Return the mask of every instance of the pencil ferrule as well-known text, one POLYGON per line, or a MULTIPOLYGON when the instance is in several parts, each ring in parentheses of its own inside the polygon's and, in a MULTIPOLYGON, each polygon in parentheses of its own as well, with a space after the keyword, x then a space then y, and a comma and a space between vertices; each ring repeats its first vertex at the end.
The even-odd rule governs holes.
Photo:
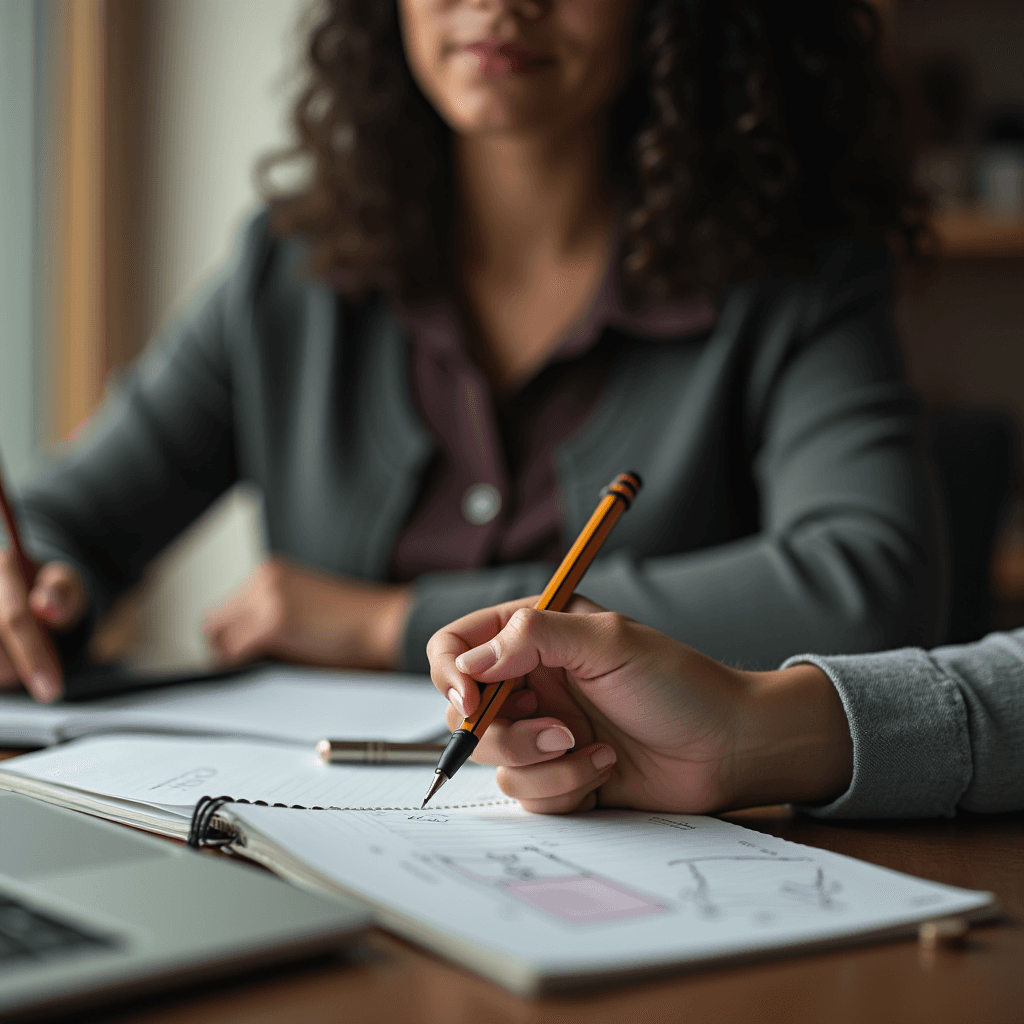
POLYGON ((631 471, 620 475, 600 491, 600 497, 605 497, 609 495, 614 495, 621 498, 625 504, 626 510, 630 507, 642 484, 639 474, 631 471))

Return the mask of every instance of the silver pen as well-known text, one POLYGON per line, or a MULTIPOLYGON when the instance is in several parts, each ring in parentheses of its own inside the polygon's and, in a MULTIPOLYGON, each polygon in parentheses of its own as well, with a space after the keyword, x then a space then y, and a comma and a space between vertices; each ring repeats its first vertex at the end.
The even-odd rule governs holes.
POLYGON ((317 753, 326 762, 369 764, 434 764, 445 748, 445 744, 428 742, 414 743, 398 743, 375 740, 362 740, 358 741, 323 739, 317 743, 317 753))

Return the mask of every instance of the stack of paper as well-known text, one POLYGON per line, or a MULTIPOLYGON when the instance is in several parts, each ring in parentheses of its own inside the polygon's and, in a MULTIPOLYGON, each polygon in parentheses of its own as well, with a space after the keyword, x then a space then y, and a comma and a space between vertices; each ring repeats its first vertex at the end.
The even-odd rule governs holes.
POLYGON ((417 742, 448 734, 444 719, 446 703, 426 676, 322 671, 294 668, 259 668, 240 676, 148 690, 76 704, 41 705, 23 693, 0 693, 0 745, 38 747, 98 733, 120 732, 234 736, 299 744, 311 749, 322 737, 417 742))

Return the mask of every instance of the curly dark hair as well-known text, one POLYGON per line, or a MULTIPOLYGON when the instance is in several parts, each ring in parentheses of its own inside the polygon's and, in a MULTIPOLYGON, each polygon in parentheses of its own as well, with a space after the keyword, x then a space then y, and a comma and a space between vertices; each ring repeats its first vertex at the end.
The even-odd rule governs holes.
MULTIPOLYGON (((627 210, 619 257, 622 286, 630 300, 716 290, 729 281, 807 266, 820 239, 841 233, 890 244, 910 258, 921 256, 927 232, 927 205, 910 180, 910 156, 897 95, 881 60, 879 16, 866 0, 640 0, 632 71, 609 113, 609 169, 627 210)), ((332 0, 309 36, 307 82, 292 111, 296 145, 263 158, 256 173, 278 234, 302 236, 310 245, 312 267, 348 297, 379 290, 413 300, 451 287, 451 132, 417 87, 404 55, 395 0, 332 0), (290 192, 273 189, 270 176, 277 163, 304 158, 311 173, 305 185, 290 192)))

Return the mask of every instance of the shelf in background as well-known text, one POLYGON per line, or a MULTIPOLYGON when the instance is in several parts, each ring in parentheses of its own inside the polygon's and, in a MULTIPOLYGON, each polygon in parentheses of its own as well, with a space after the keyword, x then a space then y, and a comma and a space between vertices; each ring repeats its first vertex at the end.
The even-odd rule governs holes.
POLYGON ((991 570, 991 586, 994 597, 999 601, 1020 603, 1024 601, 1024 544, 1019 537, 1004 538, 996 545, 991 570))
POLYGON ((952 257, 1024 257, 1024 220, 1001 217, 980 211, 967 209, 962 211, 945 211, 935 214, 934 227, 940 243, 942 255, 952 257))

